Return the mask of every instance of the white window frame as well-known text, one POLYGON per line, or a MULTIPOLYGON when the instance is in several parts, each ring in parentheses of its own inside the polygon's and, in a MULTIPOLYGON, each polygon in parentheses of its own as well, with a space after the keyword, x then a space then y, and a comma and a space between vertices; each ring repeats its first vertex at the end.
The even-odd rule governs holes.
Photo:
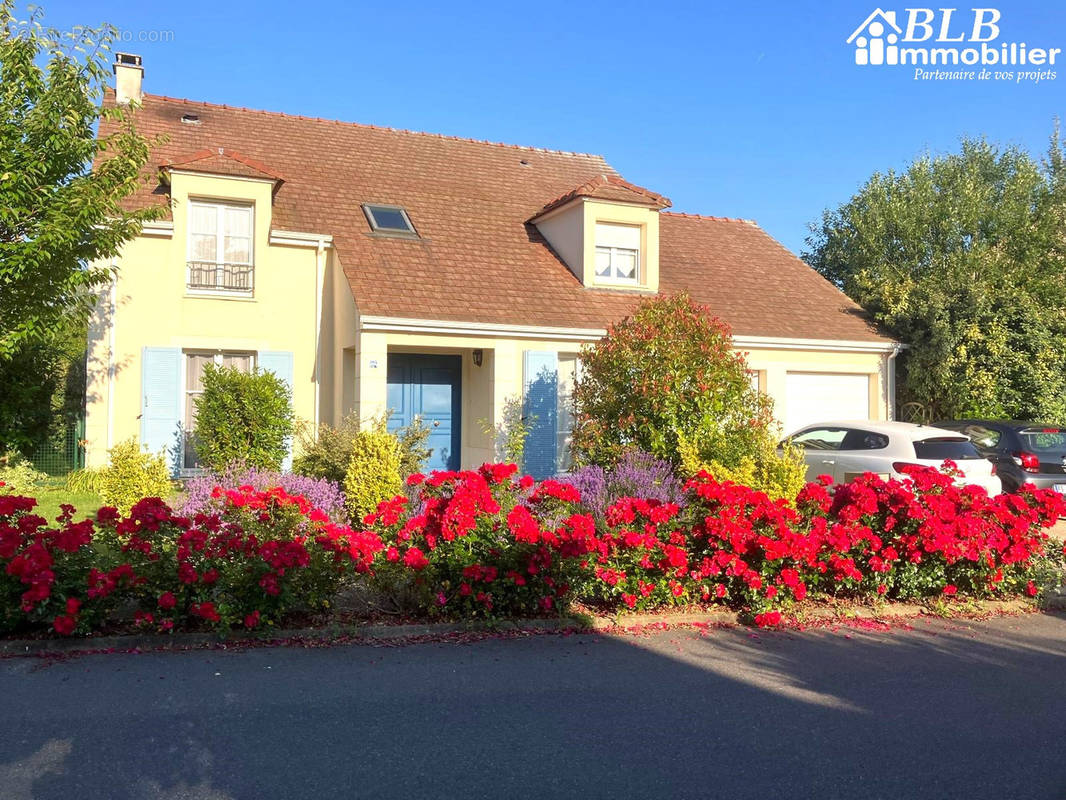
POLYGON ((190 348, 182 350, 181 389, 181 420, 182 430, 181 443, 180 474, 184 476, 204 473, 203 467, 186 467, 186 454, 187 436, 193 432, 188 429, 187 405, 190 394, 200 395, 203 391, 193 391, 188 388, 188 356, 212 356, 212 364, 219 367, 223 366, 225 356, 246 356, 250 357, 249 366, 249 372, 255 371, 259 354, 255 351, 230 349, 190 348))
MULTIPOLYGON (((595 259, 593 266, 593 278, 596 283, 603 284, 626 286, 636 286, 641 285, 642 268, 641 247, 631 248, 612 245, 603 245, 596 243, 594 249, 594 259, 604 252, 608 256, 610 273, 606 276, 599 276, 595 259), (618 268, 615 263, 616 257, 624 253, 632 255, 635 267, 633 277, 625 277, 618 274, 618 268)), ((638 235, 638 241, 643 242, 643 226, 605 220, 597 220, 595 225, 630 228, 635 229, 638 235)))
POLYGON ((189 208, 186 219, 187 223, 186 293, 193 295, 216 295, 245 297, 254 296, 255 280, 255 218, 254 203, 224 200, 200 199, 189 199, 189 208), (223 283, 222 272, 227 263, 251 267, 248 289, 236 289, 219 286, 213 288, 191 287, 191 263, 200 261, 194 257, 193 236, 200 232, 194 231, 192 225, 193 209, 198 207, 215 210, 216 220, 216 250, 214 262, 217 266, 216 283, 223 283), (248 261, 242 264, 235 262, 227 262, 225 258, 225 213, 227 209, 246 211, 249 215, 248 254, 248 261))
POLYGON ((379 203, 365 203, 362 207, 373 232, 388 235, 417 237, 418 235, 405 208, 401 206, 379 203), (391 228, 380 225, 374 211, 376 209, 398 212, 406 223, 407 228, 391 228))

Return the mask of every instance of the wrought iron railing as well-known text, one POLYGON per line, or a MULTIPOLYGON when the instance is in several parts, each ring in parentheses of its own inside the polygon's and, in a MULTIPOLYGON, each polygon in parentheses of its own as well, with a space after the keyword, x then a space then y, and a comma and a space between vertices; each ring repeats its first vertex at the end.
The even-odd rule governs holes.
POLYGON ((253 289, 254 266, 247 264, 224 263, 201 261, 191 261, 187 263, 188 271, 188 277, 187 288, 197 290, 207 290, 251 293, 253 289))

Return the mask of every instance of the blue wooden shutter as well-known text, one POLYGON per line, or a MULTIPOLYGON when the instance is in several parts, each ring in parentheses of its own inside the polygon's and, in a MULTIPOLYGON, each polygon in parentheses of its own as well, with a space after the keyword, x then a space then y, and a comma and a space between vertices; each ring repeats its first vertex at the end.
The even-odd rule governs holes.
POLYGON ((556 469, 558 375, 558 357, 556 352, 536 351, 524 351, 524 413, 527 423, 534 417, 525 443, 523 470, 537 479, 553 476, 556 469))
MULTIPOLYGON (((290 391, 290 399, 293 390, 294 356, 292 351, 263 351, 258 354, 258 366, 261 370, 271 372, 278 378, 286 382, 290 391)), ((291 437, 287 443, 287 453, 282 465, 283 471, 290 471, 292 462, 292 442, 291 437)))
POLYGON ((144 347, 142 351, 142 397, 140 441, 152 453, 166 451, 175 471, 179 468, 182 451, 181 433, 182 413, 181 381, 182 363, 182 354, 179 348, 144 347))

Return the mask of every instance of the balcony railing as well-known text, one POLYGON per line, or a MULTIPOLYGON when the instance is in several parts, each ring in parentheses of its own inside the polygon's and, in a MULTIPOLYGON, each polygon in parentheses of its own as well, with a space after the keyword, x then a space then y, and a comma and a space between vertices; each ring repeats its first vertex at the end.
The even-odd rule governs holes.
POLYGON ((191 261, 187 263, 188 271, 187 288, 192 290, 233 292, 252 294, 254 269, 254 265, 197 261, 191 261))

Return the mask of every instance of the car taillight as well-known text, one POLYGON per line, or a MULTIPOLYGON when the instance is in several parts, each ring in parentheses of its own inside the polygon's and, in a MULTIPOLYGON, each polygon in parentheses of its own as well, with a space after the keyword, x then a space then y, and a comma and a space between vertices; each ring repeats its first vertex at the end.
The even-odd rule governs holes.
POLYGON ((909 462, 893 462, 892 467, 893 471, 897 473, 906 474, 905 470, 909 468, 919 468, 927 466, 909 462))
POLYGON ((1040 462, 1038 456, 1032 453, 1024 452, 1019 452, 1013 457, 1013 461, 1025 471, 1032 473, 1038 473, 1040 470, 1040 462))
POLYGON ((997 467, 994 463, 991 466, 991 470, 990 475, 994 476, 998 474, 997 467))

